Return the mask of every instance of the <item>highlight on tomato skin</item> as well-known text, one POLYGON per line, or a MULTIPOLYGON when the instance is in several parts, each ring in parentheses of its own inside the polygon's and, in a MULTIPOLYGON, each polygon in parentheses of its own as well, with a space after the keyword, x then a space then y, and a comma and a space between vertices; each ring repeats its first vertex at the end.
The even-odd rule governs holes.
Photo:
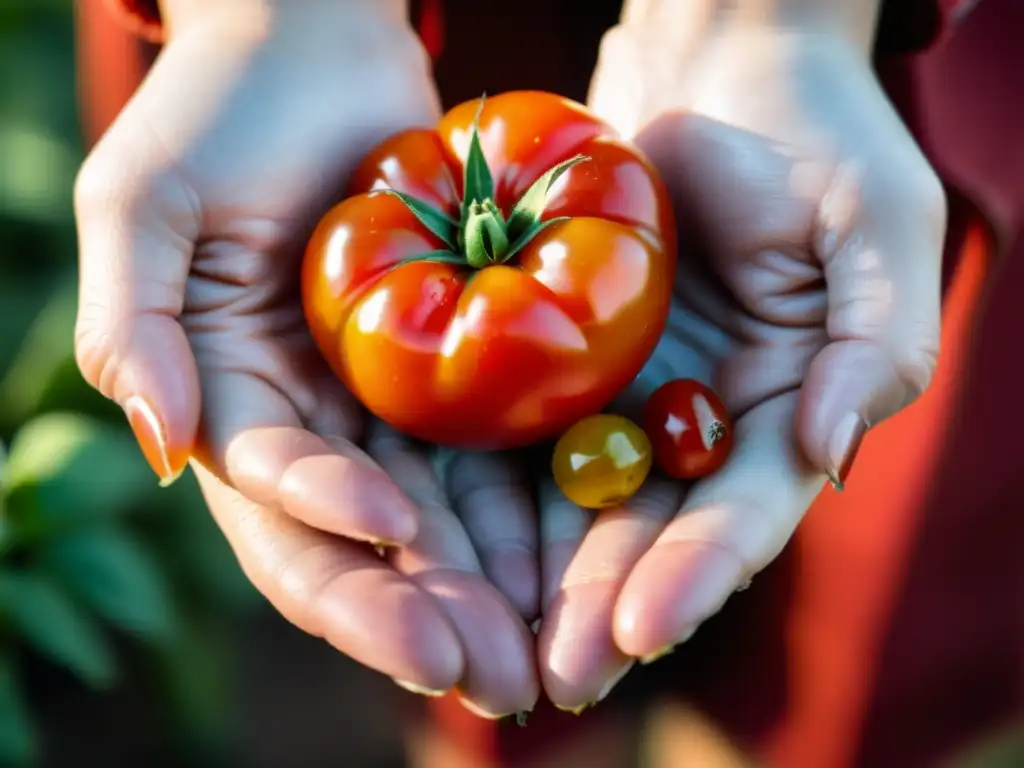
POLYGON ((667 320, 675 269, 675 225, 666 188, 644 155, 583 106, 550 93, 522 91, 467 102, 449 111, 433 130, 417 128, 395 134, 370 151, 350 180, 349 196, 323 216, 308 244, 302 270, 303 309, 316 346, 341 382, 370 412, 411 437, 451 447, 489 450, 518 447, 554 438, 579 420, 602 410, 631 382, 652 354, 667 320))
POLYGON ((552 471, 557 486, 568 499, 579 506, 590 509, 602 509, 622 505, 639 490, 649 474, 652 464, 652 448, 648 437, 640 427, 624 417, 610 414, 596 414, 580 420, 560 438, 555 447, 552 460, 552 471))
POLYGON ((678 479, 695 479, 707 476, 720 469, 731 453, 734 441, 732 421, 723 400, 709 387, 695 379, 677 379, 665 383, 652 394, 645 405, 643 425, 652 446, 655 464, 665 474, 678 479))

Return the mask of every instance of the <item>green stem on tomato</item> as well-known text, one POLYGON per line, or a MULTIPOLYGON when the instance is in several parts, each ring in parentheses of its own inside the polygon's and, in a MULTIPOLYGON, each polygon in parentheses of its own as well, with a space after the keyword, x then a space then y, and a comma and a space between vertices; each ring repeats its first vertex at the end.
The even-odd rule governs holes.
POLYGON ((567 220, 565 216, 542 222, 542 217, 552 185, 570 168, 591 158, 578 155, 551 168, 535 181, 512 208, 507 220, 494 201, 494 179, 483 152, 479 134, 479 122, 485 100, 482 96, 472 126, 469 146, 464 167, 463 191, 458 222, 429 204, 410 195, 393 190, 383 190, 402 201, 418 220, 450 249, 415 255, 404 261, 440 261, 465 265, 470 268, 479 269, 509 261, 534 237, 550 225, 567 220))
POLYGON ((481 202, 473 202, 468 209, 463 230, 463 245, 466 259, 473 268, 482 268, 491 264, 503 263, 510 246, 505 220, 496 205, 489 198, 481 202))

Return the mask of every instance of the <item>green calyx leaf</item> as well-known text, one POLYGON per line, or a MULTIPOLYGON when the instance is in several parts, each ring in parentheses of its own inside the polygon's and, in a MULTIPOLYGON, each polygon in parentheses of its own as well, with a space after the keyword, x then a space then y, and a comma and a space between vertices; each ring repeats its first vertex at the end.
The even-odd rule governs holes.
POLYGON ((462 214, 462 220, 466 223, 469 210, 473 203, 488 200, 494 197, 494 182, 481 147, 478 128, 486 97, 482 96, 472 124, 470 142, 464 167, 462 214))
POLYGON ((571 168, 580 163, 592 159, 584 155, 578 155, 551 168, 533 183, 515 205, 509 217, 507 226, 509 235, 514 241, 529 231, 537 225, 547 203, 549 193, 551 188, 560 177, 571 168))
POLYGON ((463 266, 467 266, 467 261, 464 256, 454 251, 448 250, 436 250, 403 258, 396 266, 402 265, 414 262, 422 262, 445 263, 454 264, 463 266))
POLYGON ((492 201, 488 200, 482 203, 475 203, 470 207, 464 230, 464 247, 468 264, 476 268, 481 268, 491 264, 502 263, 508 259, 509 241, 504 220, 496 205, 492 201))
POLYGON ((512 209, 507 221, 494 201, 494 180, 482 150, 479 133, 479 124, 486 97, 481 97, 472 125, 469 145, 464 165, 463 196, 460 207, 460 217, 458 222, 429 204, 410 195, 393 190, 383 190, 400 199, 424 226, 448 247, 443 249, 415 255, 402 260, 399 264, 421 261, 449 263, 477 269, 507 262, 547 227, 568 219, 564 217, 541 221, 552 187, 569 169, 592 158, 584 155, 577 155, 551 168, 531 185, 512 209))
POLYGON ((392 189, 380 190, 399 199, 428 230, 453 250, 457 247, 457 243, 459 224, 442 212, 427 203, 407 194, 392 189))
POLYGON ((552 225, 563 222, 568 221, 571 217, 558 217, 556 218, 533 224, 514 241, 510 247, 505 259, 506 261, 514 257, 527 244, 543 231, 552 225))

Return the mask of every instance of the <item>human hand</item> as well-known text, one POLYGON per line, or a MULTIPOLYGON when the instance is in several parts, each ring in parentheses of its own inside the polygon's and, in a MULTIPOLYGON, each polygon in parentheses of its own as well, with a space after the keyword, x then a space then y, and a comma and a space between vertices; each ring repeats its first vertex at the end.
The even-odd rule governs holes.
POLYGON ((621 25, 606 36, 590 95, 595 110, 639 143, 660 171, 707 248, 688 249, 689 233, 683 235, 675 300, 667 331, 651 362, 620 405, 630 414, 656 386, 671 378, 692 376, 715 386, 736 418, 734 454, 719 472, 690 486, 654 479, 625 508, 600 513, 594 521, 549 487, 542 497, 542 625, 538 653, 544 687, 556 704, 574 709, 602 698, 637 657, 655 658, 684 640, 781 551, 828 476, 838 485, 844 483, 865 430, 910 403, 929 383, 937 356, 940 316, 940 271, 946 212, 941 185, 892 109, 870 70, 870 34, 847 38, 821 28, 762 23, 693 26, 686 39, 665 40, 677 27, 665 23, 621 25))
POLYGON ((163 481, 173 480, 191 457, 206 499, 250 579, 288 620, 417 691, 441 692, 457 684, 472 706, 498 715, 531 707, 538 694, 531 637, 519 613, 534 613, 535 574, 509 589, 518 610, 483 575, 505 585, 523 566, 487 537, 512 545, 532 515, 526 497, 507 499, 496 530, 472 524, 479 503, 496 503, 489 482, 503 490, 513 482, 500 464, 461 459, 450 476, 460 503, 449 505, 423 471, 426 455, 371 423, 365 453, 355 444, 363 430, 361 411, 322 364, 305 328, 298 292, 299 261, 305 239, 365 151, 394 130, 433 123, 439 111, 428 63, 397 2, 246 1, 225 6, 172 0, 164 4, 170 40, 143 86, 87 159, 75 190, 81 254, 81 300, 76 336, 77 359, 86 378, 125 409, 148 460, 163 481), (373 551, 379 541, 403 545, 387 562, 373 551))

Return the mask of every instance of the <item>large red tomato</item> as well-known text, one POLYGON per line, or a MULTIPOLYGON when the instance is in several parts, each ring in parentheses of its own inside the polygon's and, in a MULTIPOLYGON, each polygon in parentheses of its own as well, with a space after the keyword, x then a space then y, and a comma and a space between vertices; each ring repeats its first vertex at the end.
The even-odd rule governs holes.
POLYGON ((490 449, 514 447, 553 437, 575 422, 602 409, 635 377, 653 350, 666 322, 675 268, 674 222, 664 187, 649 163, 607 125, 577 103, 544 92, 512 92, 459 105, 445 115, 435 130, 413 129, 390 137, 369 154, 354 175, 349 197, 325 215, 309 243, 303 267, 303 302, 308 323, 319 348, 341 380, 371 412, 408 435, 443 445, 490 449))

